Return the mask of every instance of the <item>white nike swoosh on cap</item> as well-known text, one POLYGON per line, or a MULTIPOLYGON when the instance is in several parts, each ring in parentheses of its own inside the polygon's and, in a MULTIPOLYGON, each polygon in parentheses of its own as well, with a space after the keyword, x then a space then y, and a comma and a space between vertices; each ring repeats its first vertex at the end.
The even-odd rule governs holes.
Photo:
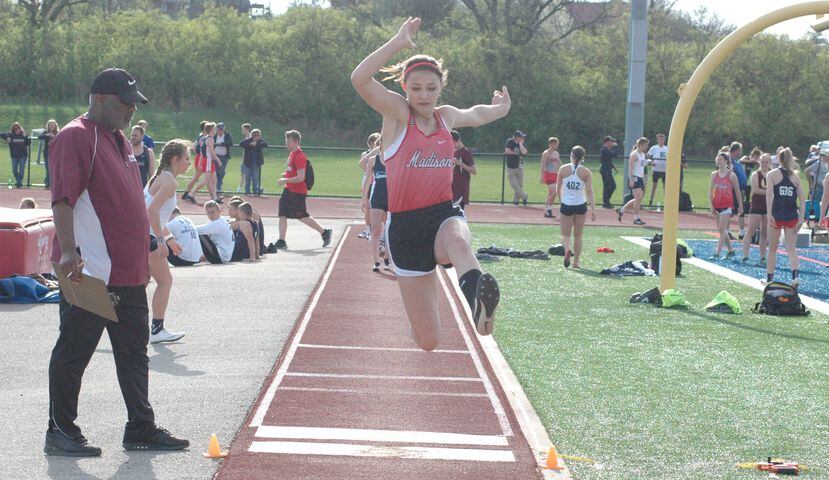
POLYGON ((130 86, 135 84, 136 82, 136 80, 131 80, 133 81, 128 81, 128 85, 130 85, 130 86))
POLYGON ((439 140, 437 143, 440 145, 441 144, 446 143, 447 140, 439 140))

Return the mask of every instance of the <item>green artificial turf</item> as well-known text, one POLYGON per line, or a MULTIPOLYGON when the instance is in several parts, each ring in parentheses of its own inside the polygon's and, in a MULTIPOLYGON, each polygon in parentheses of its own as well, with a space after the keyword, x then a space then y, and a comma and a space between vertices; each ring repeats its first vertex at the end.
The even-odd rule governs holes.
MULTIPOLYGON (((807 317, 770 317, 750 313, 749 308, 760 299, 761 292, 686 264, 677 285, 693 306, 687 310, 671 310, 628 302, 630 295, 659 285, 656 277, 613 278, 597 274, 601 269, 626 260, 646 258, 647 250, 619 238, 623 235, 642 235, 644 231, 615 228, 587 228, 581 271, 565 270, 560 256, 549 261, 508 259, 483 265, 499 279, 503 296, 494 336, 561 454, 590 458, 596 463, 567 461, 575 479, 686 479, 709 478, 747 479, 768 477, 756 471, 737 469, 739 462, 760 461, 769 455, 799 461, 811 467, 805 478, 829 478, 829 318, 817 313, 807 317), (702 309, 723 288, 740 300, 743 315, 712 314, 702 309), (614 254, 595 253, 600 245, 614 248, 614 254)), ((544 249, 561 241, 559 227, 474 225, 472 229, 475 247, 494 245, 525 250, 544 249)), ((700 234, 681 233, 686 239, 700 234)))

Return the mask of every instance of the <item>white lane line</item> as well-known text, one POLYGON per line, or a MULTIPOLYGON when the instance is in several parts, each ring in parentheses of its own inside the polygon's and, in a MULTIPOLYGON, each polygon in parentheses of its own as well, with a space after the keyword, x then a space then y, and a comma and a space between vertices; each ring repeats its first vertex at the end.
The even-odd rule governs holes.
POLYGON ((487 393, 489 395, 492 406, 500 424, 504 436, 514 436, 513 430, 500 399, 498 397, 478 354, 473 345, 470 337, 463 322, 465 321, 461 315, 448 287, 445 279, 441 272, 437 272, 438 277, 451 308, 458 327, 463 337, 472 358, 475 367, 487 393))
POLYGON ((284 376, 301 377, 334 378, 365 379, 409 380, 441 381, 480 382, 483 381, 477 377, 443 377, 421 376, 406 376, 384 375, 343 374, 299 372, 287 372, 284 376))
POLYGON ((508 446, 508 442, 505 437, 497 435, 481 435, 418 431, 375 430, 369 429, 328 428, 310 427, 275 426, 259 426, 254 437, 273 439, 333 440, 371 442, 420 443, 432 444, 459 445, 508 446))
MULTIPOLYGON (((696 257, 686 259, 682 259, 682 261, 737 282, 748 286, 760 291, 765 290, 759 279, 751 277, 696 257)), ((829 314, 829 304, 818 299, 801 294, 799 294, 802 302, 806 307, 824 314, 829 314)), ((630 242, 646 248, 650 247, 650 241, 643 238, 627 236, 621 238, 630 242)))
MULTIPOLYGON (((516 414, 519 426, 531 448, 539 465, 545 465, 549 447, 554 444, 514 373, 506 360, 493 336, 478 336, 481 346, 503 390, 512 409, 516 414)), ((564 467, 560 470, 542 469, 542 476, 544 480, 571 480, 570 473, 564 461, 560 457, 559 462, 564 467)), ((458 282, 455 270, 445 270, 449 285, 453 287, 459 299, 464 297, 458 282)), ((464 305, 467 312, 469 307, 464 305)))
POLYGON ((380 393, 411 396, 433 396, 456 397, 477 397, 488 398, 488 395, 484 393, 464 393, 460 392, 456 393, 442 392, 411 391, 393 390, 364 390, 341 388, 307 387, 292 387, 280 386, 278 390, 285 391, 304 391, 330 393, 348 393, 359 394, 376 395, 380 393))
POLYGON ((448 353, 469 354, 468 350, 437 349, 430 352, 417 348, 380 347, 350 346, 331 345, 309 344, 299 344, 298 347, 303 348, 328 349, 358 350, 375 351, 407 352, 432 354, 437 353, 448 353))
POLYGON ((366 445, 302 442, 262 442, 254 441, 248 451, 258 453, 268 453, 314 455, 372 457, 435 460, 448 460, 494 462, 515 462, 515 458, 512 452, 503 450, 469 449, 441 448, 406 446, 397 447, 366 445))
POLYGON ((292 339, 285 356, 278 370, 261 401, 257 410, 250 424, 251 427, 257 427, 262 425, 266 413, 272 402, 278 387, 284 377, 291 362, 296 352, 297 347, 304 333, 312 314, 313 313, 329 279, 346 239, 350 233, 352 227, 348 226, 345 230, 329 263, 324 275, 306 312, 295 334, 292 339))

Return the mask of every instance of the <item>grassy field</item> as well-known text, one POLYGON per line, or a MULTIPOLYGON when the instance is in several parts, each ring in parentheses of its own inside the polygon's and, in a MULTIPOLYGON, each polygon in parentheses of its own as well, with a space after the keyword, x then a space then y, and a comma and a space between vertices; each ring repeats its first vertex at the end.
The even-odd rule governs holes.
MULTIPOLYGON (((585 457, 596 463, 568 461, 576 479, 760 479, 759 472, 735 468, 737 463, 762 460, 769 455, 800 461, 811 468, 806 478, 829 478, 829 416, 827 412, 829 349, 828 317, 817 314, 807 317, 769 317, 747 313, 732 315, 707 313, 701 308, 724 288, 738 298, 745 312, 760 298, 760 292, 686 264, 678 285, 693 306, 687 310, 672 310, 627 303, 630 295, 658 285, 656 277, 614 278, 598 275, 601 269, 626 260, 646 258, 647 250, 620 239, 620 235, 642 235, 642 230, 588 228, 581 271, 564 270, 559 256, 550 261, 507 259, 484 266, 498 278, 503 292, 503 303, 494 336, 561 453, 585 457), (616 254, 594 253, 599 246, 612 246, 616 254)), ((492 244, 524 250, 545 249, 560 241, 559 229, 539 226, 497 226, 476 224, 472 226, 475 248, 492 244)))
MULTIPOLYGON (((276 182, 283 170, 287 152, 280 146, 286 126, 265 118, 249 118, 232 111, 222 112, 195 109, 180 113, 172 113, 168 110, 143 105, 134 119, 145 118, 150 124, 150 134, 158 141, 177 137, 194 138, 199 121, 206 118, 225 122, 238 144, 241 123, 248 122, 263 130, 263 138, 275 147, 266 151, 266 161, 262 173, 262 185, 266 193, 279 193, 276 182)), ((362 174, 357 166, 362 145, 344 145, 336 140, 337 135, 321 130, 310 130, 302 133, 304 148, 314 165, 316 182, 312 195, 322 196, 357 197, 362 174)), ((0 103, 0 131, 4 131, 12 121, 20 121, 25 129, 42 128, 48 118, 55 118, 61 126, 84 111, 84 105, 61 105, 47 106, 22 103, 0 103)), ((503 177, 502 155, 477 153, 475 159, 479 172, 472 179, 471 197, 474 202, 512 202, 512 191, 503 177)), ((707 159, 692 159, 685 173, 685 189, 691 196, 695 208, 708 209, 708 183, 714 162, 707 159)), ((526 157, 524 184, 532 204, 543 204, 546 199, 546 186, 540 183, 540 153, 526 157)), ((234 147, 225 182, 225 191, 235 191, 239 185, 241 150, 234 147)), ((602 202, 602 184, 598 169, 597 149, 589 150, 586 165, 594 171, 594 191, 597 204, 602 202)), ((0 183, 6 183, 12 178, 9 151, 0 144, 0 183)), ((32 150, 31 185, 42 185, 45 172, 43 166, 36 164, 37 145, 32 150)), ((614 204, 622 204, 621 173, 616 175, 617 189, 612 198, 614 204)), ((654 200, 654 208, 660 208, 663 203, 661 184, 654 200)), ((190 177, 182 176, 180 183, 183 189, 190 177)), ((648 184, 645 199, 646 204, 651 191, 648 184)), ((616 164, 621 169, 623 159, 617 159, 616 164)))

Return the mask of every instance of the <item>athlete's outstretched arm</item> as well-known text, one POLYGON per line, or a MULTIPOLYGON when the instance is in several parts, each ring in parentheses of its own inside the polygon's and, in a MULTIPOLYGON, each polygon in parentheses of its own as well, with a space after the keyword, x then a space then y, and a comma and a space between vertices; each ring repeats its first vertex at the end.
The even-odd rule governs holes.
POLYGON ((405 120, 408 116, 408 108, 404 98, 400 95, 387 89, 378 81, 374 77, 392 58, 397 53, 408 48, 417 48, 412 38, 419 28, 421 22, 420 18, 408 17, 395 36, 368 56, 356 67, 351 76, 352 85, 370 107, 385 117, 398 117, 405 120))
POLYGON ((481 104, 465 109, 459 109, 450 105, 440 106, 438 110, 449 128, 477 127, 487 124, 504 117, 508 114, 511 106, 511 100, 507 87, 503 86, 501 91, 495 90, 493 94, 492 100, 490 105, 481 104))

